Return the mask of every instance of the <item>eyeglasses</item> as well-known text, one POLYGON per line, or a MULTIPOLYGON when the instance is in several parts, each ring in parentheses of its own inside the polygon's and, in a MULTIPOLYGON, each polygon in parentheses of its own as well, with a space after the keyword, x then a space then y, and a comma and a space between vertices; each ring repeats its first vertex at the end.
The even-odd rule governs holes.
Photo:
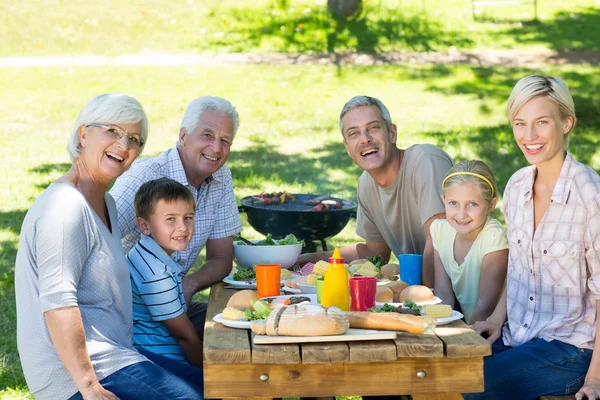
POLYGON ((108 125, 92 123, 84 126, 87 128, 91 126, 100 128, 104 130, 105 134, 114 139, 120 140, 122 137, 126 137, 128 143, 131 147, 138 148, 143 147, 145 143, 138 134, 127 133, 122 129, 117 126, 113 125, 108 125))

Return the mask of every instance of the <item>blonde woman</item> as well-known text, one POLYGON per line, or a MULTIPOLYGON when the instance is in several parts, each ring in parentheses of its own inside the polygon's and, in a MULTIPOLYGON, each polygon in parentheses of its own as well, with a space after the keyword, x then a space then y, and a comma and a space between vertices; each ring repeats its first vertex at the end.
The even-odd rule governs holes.
POLYGON ((508 112, 516 142, 531 166, 519 170, 508 180, 503 199, 503 210, 507 226, 509 245, 508 279, 504 293, 494 312, 486 321, 475 323, 472 327, 478 332, 487 334, 494 353, 484 361, 485 393, 464 395, 468 399, 534 399, 542 395, 563 395, 576 394, 576 399, 597 399, 600 395, 600 346, 596 334, 599 325, 598 310, 600 293, 600 178, 594 170, 576 161, 566 149, 570 135, 576 123, 573 99, 565 83, 558 77, 529 76, 517 82, 508 100, 508 112))

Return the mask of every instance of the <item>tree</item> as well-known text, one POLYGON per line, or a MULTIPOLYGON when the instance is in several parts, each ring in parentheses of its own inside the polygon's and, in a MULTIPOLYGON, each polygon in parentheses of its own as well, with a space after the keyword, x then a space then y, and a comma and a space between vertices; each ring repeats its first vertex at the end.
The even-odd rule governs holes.
POLYGON ((362 0, 328 0, 327 3, 328 10, 337 18, 342 20, 346 20, 360 13, 362 6, 362 0))

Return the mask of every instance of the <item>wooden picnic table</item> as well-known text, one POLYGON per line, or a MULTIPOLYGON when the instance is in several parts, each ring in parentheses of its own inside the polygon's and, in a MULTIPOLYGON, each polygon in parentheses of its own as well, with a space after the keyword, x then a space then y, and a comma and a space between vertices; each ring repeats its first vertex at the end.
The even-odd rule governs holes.
POLYGON ((349 342, 253 345, 251 330, 229 328, 211 320, 224 309, 228 300, 236 290, 225 287, 222 282, 212 286, 209 297, 204 339, 204 392, 206 398, 257 398, 348 396, 383 395, 412 395, 414 400, 427 399, 462 399, 461 392, 483 392, 483 357, 492 353, 488 342, 472 330, 461 320, 436 328, 435 335, 417 335, 399 332, 397 339, 349 342))

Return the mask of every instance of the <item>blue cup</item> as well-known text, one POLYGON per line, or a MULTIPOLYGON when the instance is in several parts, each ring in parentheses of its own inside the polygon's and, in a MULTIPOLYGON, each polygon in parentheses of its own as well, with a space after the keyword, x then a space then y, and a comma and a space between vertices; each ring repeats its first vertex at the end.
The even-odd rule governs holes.
POLYGON ((422 281, 422 264, 423 256, 419 254, 402 254, 397 257, 399 261, 400 269, 400 279, 405 282, 409 285, 421 285, 422 281))

